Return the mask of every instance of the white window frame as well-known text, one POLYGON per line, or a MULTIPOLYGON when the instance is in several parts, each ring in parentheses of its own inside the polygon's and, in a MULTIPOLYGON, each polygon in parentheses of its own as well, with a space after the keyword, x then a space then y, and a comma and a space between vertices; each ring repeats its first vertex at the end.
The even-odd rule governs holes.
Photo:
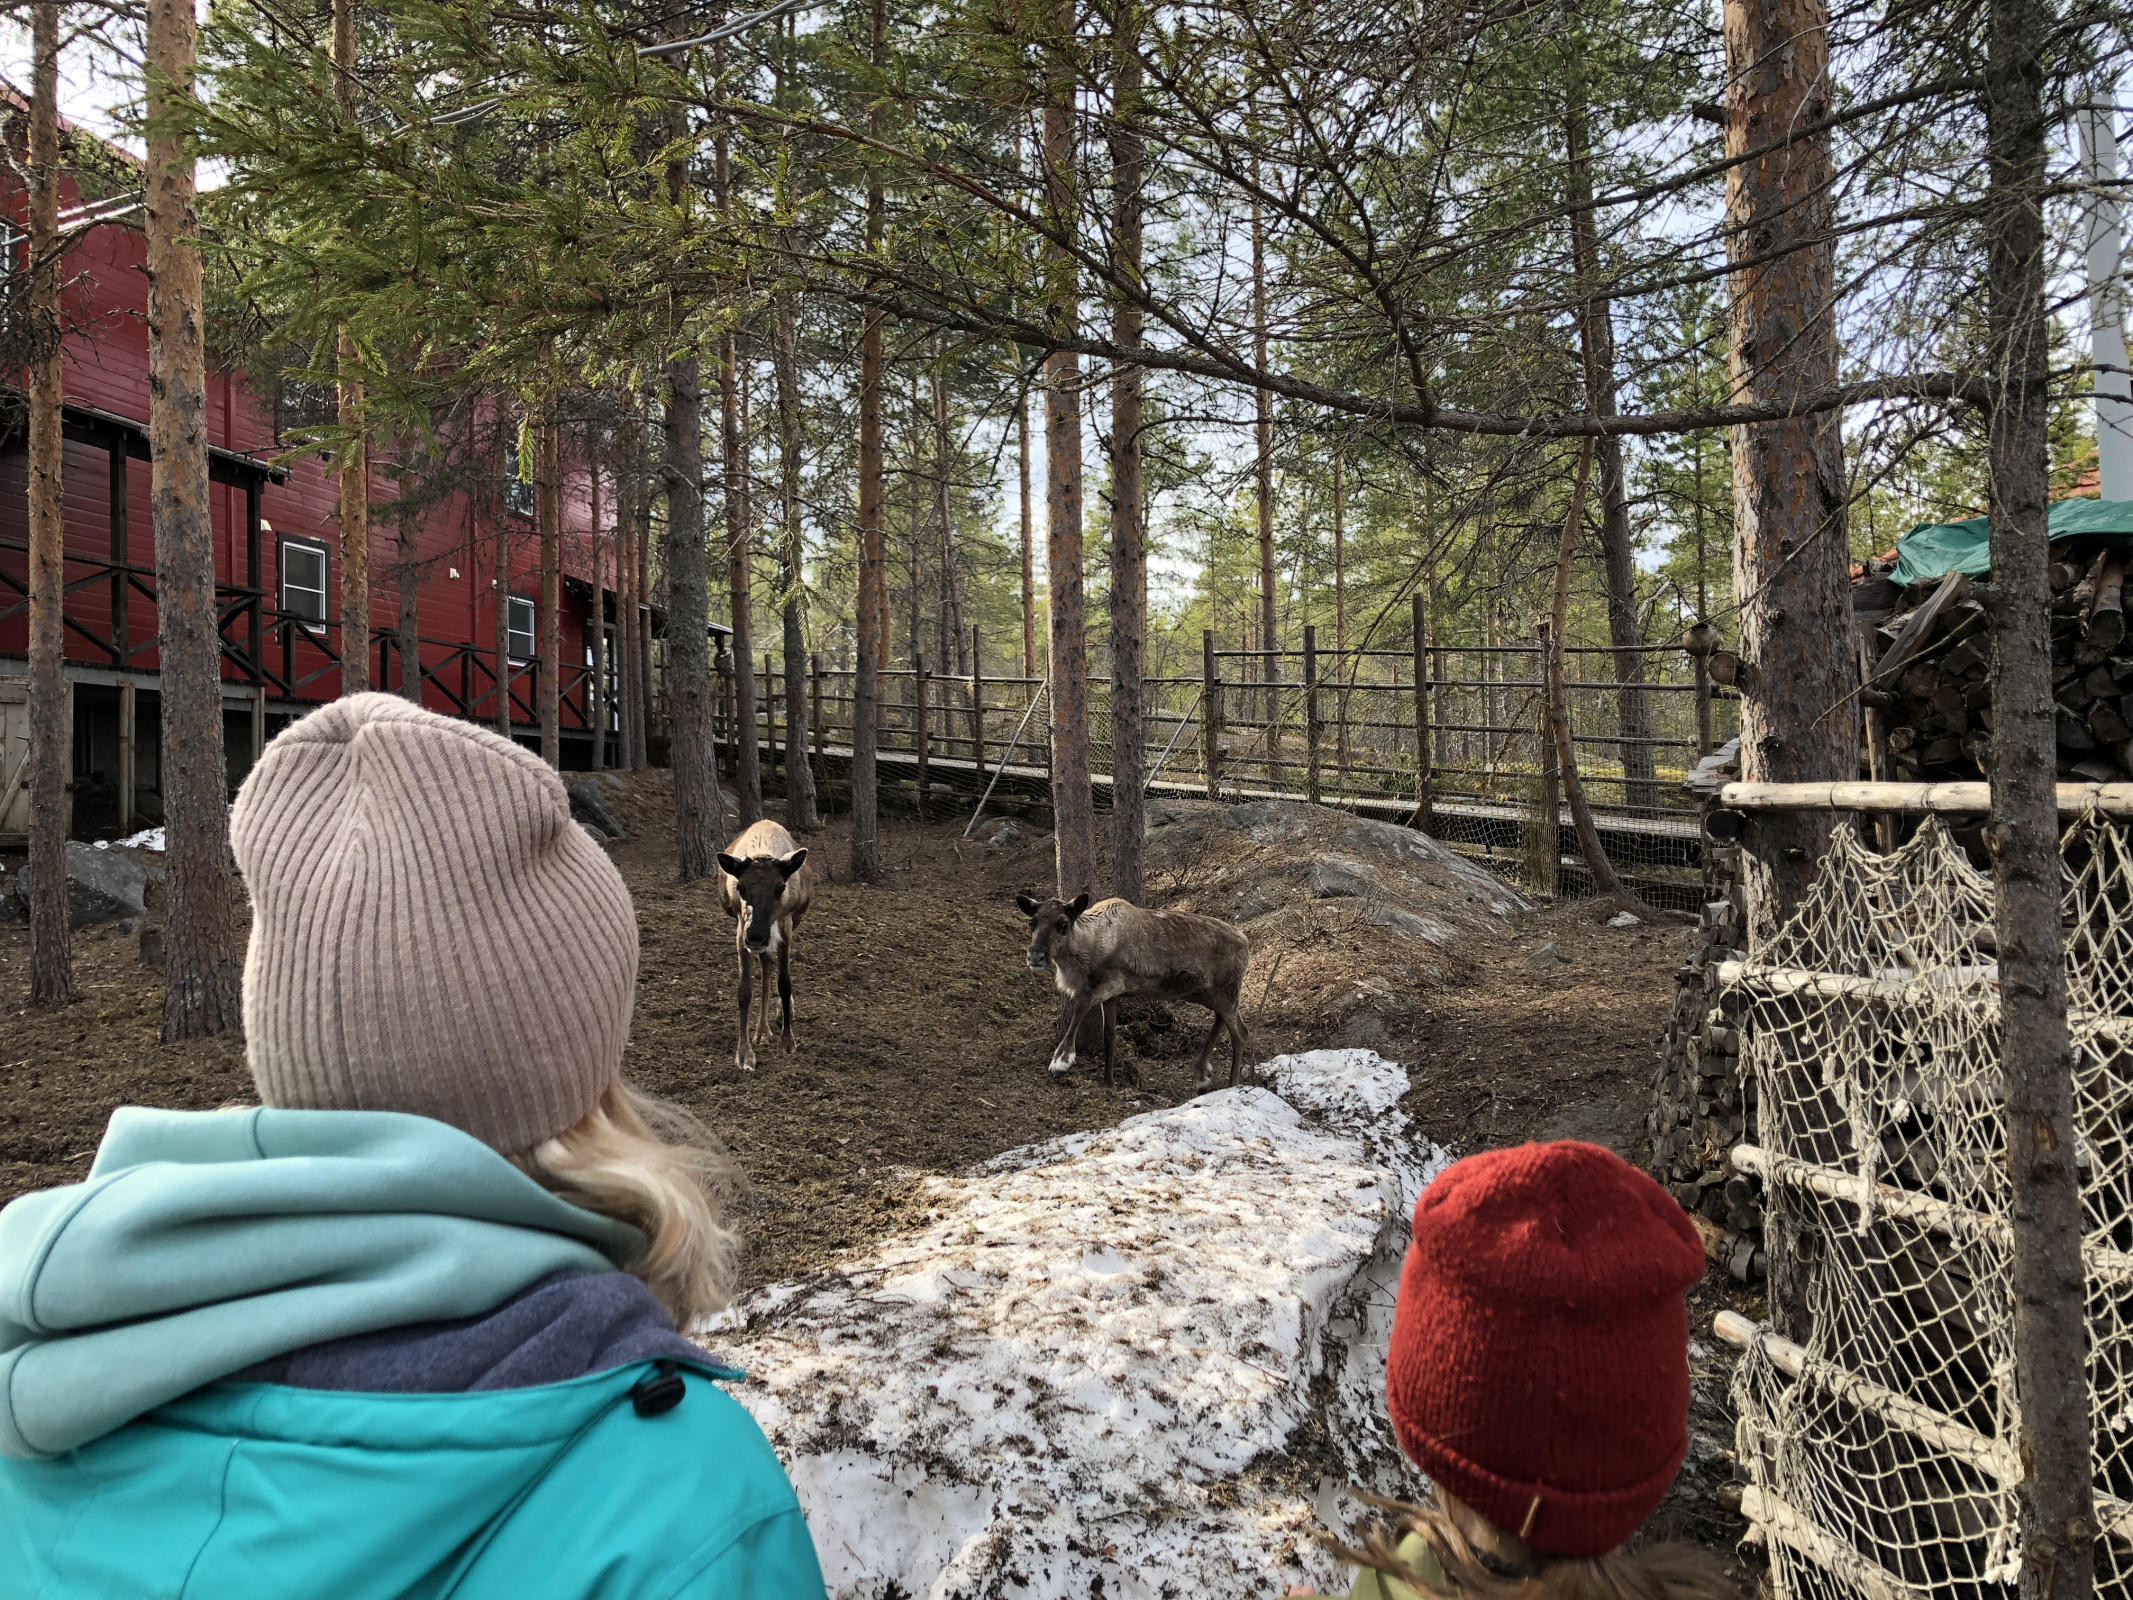
POLYGON ((322 542, 295 536, 281 535, 278 542, 277 557, 277 573, 280 591, 280 608, 286 613, 296 609, 290 602, 289 554, 292 550, 317 557, 319 564, 319 587, 314 591, 308 586, 300 586, 301 593, 318 595, 319 615, 316 619, 299 618, 298 625, 313 636, 323 637, 327 630, 332 596, 329 548, 322 542))
POLYGON ((531 597, 507 593, 506 599, 507 613, 506 635, 508 658, 512 664, 527 664, 537 660, 539 651, 537 602, 531 597), (522 636, 529 642, 524 654, 517 651, 515 641, 522 636), (526 628, 520 629, 517 625, 521 606, 526 620, 526 628))

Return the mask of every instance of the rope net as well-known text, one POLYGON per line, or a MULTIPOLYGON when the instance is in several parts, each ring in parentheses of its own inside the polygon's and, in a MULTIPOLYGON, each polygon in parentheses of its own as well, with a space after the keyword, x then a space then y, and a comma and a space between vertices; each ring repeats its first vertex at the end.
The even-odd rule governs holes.
MULTIPOLYGON (((1734 1376, 1744 1510, 1768 1542, 1779 1600, 1902 1600, 2012 1592, 2019 1569, 2017 1412, 1992 884, 1936 820, 1890 857, 1877 854, 1841 825, 1807 904, 1752 962, 1725 969, 1741 1028, 1742 1072, 1757 1090, 1756 1145, 1740 1147, 1735 1162, 1763 1177, 1765 1206, 1795 1243, 1812 1329, 1803 1347, 1756 1338, 1734 1376)), ((2097 1592, 2122 1597, 2133 1587, 2133 1230, 2133 1154, 2125 1134, 2133 1093, 2133 861, 2124 829, 2087 816, 2064 835, 2065 898, 2099 1522, 2097 1592)))

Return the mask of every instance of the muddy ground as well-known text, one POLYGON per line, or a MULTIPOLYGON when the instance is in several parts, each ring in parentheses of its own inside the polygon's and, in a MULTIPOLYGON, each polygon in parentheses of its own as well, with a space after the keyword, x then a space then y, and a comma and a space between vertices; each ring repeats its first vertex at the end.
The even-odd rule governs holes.
MULTIPOLYGON (((1049 839, 1035 827, 1006 849, 958 839, 959 825, 887 820, 881 885, 852 884, 841 822, 806 839, 825 875, 794 946, 799 1052, 767 1056, 752 1076, 734 1068, 735 984, 731 923, 718 913, 713 886, 675 881, 666 774, 646 774, 612 802, 630 837, 610 848, 637 901, 642 941, 640 988, 626 1070, 640 1085, 689 1107, 728 1143, 747 1175, 748 1284, 790 1277, 899 1224, 917 1173, 951 1171, 1014 1146, 1115 1120, 1188 1097, 1203 1013, 1142 1010, 1120 1029, 1121 1055, 1141 1070, 1142 1086, 1107 1089, 1087 1063, 1063 1083, 1043 1071, 1058 999, 1022 962, 1025 928, 1011 897, 1050 880, 1049 839)), ((1580 1137, 1635 1158, 1656 1047, 1691 930, 1677 925, 1607 928, 1604 910, 1576 902, 1511 917, 1501 933, 1439 947, 1377 927, 1326 919, 1256 952, 1244 1007, 1256 1056, 1329 1045, 1365 1044, 1408 1066, 1416 1082, 1406 1106, 1433 1140, 1462 1153, 1540 1138, 1580 1137)), ((250 1098, 240 1042, 160 1043, 161 974, 138 960, 138 941, 106 928, 75 935, 81 1001, 52 1010, 27 1007, 27 930, 0 926, 0 1198, 81 1178, 112 1107, 127 1102, 205 1109, 250 1098)), ((1703 1442, 1659 1522, 1662 1530, 1725 1549, 1741 1526, 1712 1502, 1726 1467, 1703 1442)), ((1698 1435, 1728 1442, 1722 1353, 1709 1348, 1710 1316, 1726 1305, 1758 1309, 1718 1272, 1698 1290, 1690 1315, 1699 1342, 1698 1435)))

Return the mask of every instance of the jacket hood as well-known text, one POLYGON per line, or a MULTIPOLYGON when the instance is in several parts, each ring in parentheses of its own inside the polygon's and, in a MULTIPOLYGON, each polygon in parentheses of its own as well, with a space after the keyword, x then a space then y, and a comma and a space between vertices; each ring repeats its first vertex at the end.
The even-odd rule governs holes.
POLYGON ((252 1109, 197 1114, 128 1107, 116 1111, 86 1181, 25 1196, 0 1211, 0 1454, 31 1459, 61 1454, 105 1435, 152 1409, 244 1367, 325 1341, 406 1324, 481 1315, 553 1272, 604 1272, 634 1259, 645 1246, 637 1230, 561 1201, 472 1136, 429 1118, 389 1112, 252 1109))

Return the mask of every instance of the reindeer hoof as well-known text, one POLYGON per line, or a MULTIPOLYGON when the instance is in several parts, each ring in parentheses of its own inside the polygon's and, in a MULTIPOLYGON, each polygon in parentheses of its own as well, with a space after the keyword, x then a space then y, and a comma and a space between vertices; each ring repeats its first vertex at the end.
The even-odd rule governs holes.
POLYGON ((1048 1074, 1055 1079, 1064 1078, 1070 1074, 1073 1064, 1072 1059, 1054 1057, 1048 1064, 1048 1074))

